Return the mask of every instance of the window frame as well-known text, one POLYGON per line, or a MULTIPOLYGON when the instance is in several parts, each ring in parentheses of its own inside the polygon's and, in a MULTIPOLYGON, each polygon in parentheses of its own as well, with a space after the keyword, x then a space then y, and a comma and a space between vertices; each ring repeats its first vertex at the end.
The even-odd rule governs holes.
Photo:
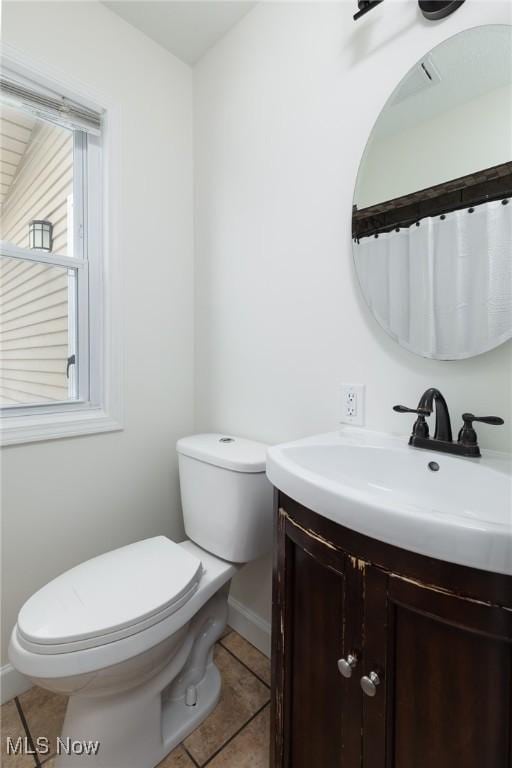
POLYGON ((2 68, 43 88, 47 87, 76 102, 103 112, 102 135, 98 136, 74 129, 73 237, 74 256, 64 256, 19 247, 1 242, 2 255, 74 269, 77 275, 78 331, 76 341, 78 366, 77 377, 78 399, 43 403, 11 405, 0 407, 0 445, 8 445, 122 429, 121 362, 122 349, 119 316, 119 285, 118 262, 112 243, 111 229, 103 225, 105 220, 117 217, 113 206, 104 212, 105 198, 103 194, 107 179, 106 170, 114 165, 119 135, 118 115, 115 107, 98 107, 100 100, 94 101, 55 77, 55 72, 46 78, 40 62, 35 65, 25 59, 21 60, 18 52, 6 50, 2 55, 2 68))

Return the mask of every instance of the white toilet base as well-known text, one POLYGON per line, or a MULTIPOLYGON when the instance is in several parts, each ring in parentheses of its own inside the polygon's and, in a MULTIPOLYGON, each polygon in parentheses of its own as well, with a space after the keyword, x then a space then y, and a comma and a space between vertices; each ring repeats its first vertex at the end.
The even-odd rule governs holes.
POLYGON ((221 691, 221 677, 218 669, 213 661, 208 666, 206 673, 200 684, 196 686, 197 696, 197 704, 190 706, 186 705, 185 696, 176 701, 169 701, 164 705, 162 715, 162 724, 164 744, 165 748, 161 759, 186 738, 213 710, 218 702, 221 691))
POLYGON ((213 646, 225 629, 227 617, 227 595, 223 589, 208 602, 194 619, 182 646, 166 667, 153 678, 134 689, 112 696, 72 696, 69 701, 60 742, 60 755, 54 764, 58 768, 153 768, 206 718, 217 704, 221 689, 221 676, 213 660, 213 646), (100 742, 96 754, 85 751, 85 745, 93 745, 100 742))

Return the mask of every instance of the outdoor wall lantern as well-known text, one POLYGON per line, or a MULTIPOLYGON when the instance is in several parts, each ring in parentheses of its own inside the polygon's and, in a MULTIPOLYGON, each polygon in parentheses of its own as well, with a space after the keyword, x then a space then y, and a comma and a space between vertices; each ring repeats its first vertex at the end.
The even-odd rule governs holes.
POLYGON ((29 224, 29 247, 32 249, 38 249, 48 251, 52 251, 52 240, 53 226, 50 221, 42 220, 32 220, 29 224))

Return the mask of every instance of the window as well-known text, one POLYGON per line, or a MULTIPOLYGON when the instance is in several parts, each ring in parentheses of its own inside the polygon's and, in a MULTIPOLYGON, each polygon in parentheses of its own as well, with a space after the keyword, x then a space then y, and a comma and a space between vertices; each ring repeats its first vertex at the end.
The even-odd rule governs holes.
POLYGON ((102 335, 104 306, 101 219, 101 118, 99 113, 53 91, 4 70, 0 83, 1 180, 0 195, 1 231, 0 266, 0 403, 2 443, 11 443, 120 427, 105 411, 104 339, 102 335))
POLYGON ((2 140, 1 175, 2 251, 0 255, 0 405, 4 407, 62 402, 70 400, 88 400, 88 316, 87 273, 82 233, 84 229, 83 180, 80 171, 87 148, 87 135, 31 116, 21 110, 3 106, 0 118, 2 140), (82 330, 82 342, 78 355, 78 335, 82 330), (81 200, 76 207, 70 202, 75 199, 81 200), (73 237, 75 222, 79 236, 73 237), (77 264, 70 267, 70 259, 77 264))

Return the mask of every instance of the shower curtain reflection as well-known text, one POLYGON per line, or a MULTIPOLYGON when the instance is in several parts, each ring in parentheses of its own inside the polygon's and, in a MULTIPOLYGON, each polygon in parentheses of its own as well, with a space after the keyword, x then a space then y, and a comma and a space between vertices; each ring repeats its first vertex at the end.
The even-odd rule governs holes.
POLYGON ((481 353, 510 338, 512 323, 512 202, 499 200, 422 220, 408 228, 363 238, 353 244, 356 268, 364 296, 379 322, 400 344, 421 355, 438 359, 458 359, 481 353))

